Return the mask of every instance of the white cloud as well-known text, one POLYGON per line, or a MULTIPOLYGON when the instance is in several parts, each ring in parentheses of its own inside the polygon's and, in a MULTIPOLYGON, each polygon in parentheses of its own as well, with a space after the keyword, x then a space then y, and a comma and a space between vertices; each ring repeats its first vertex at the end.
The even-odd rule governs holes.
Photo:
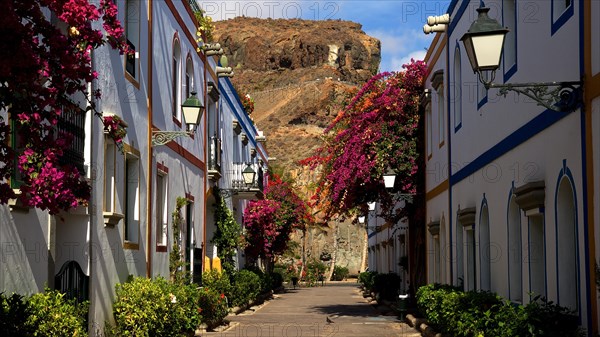
POLYGON ((382 55, 382 59, 380 67, 381 71, 400 71, 402 65, 409 62, 411 58, 416 59, 423 59, 426 53, 425 48, 428 47, 432 39, 431 35, 426 35, 421 31, 413 29, 401 30, 397 29, 392 31, 390 30, 384 31, 382 30, 368 31, 367 34, 381 40, 382 55))

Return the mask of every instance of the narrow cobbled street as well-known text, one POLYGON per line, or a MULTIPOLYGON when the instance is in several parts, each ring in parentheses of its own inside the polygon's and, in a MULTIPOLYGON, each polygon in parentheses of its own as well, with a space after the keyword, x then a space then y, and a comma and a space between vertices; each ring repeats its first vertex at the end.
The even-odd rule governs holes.
POLYGON ((379 308, 369 303, 368 299, 363 298, 356 282, 332 282, 319 287, 287 289, 285 293, 277 294, 270 300, 259 306, 246 311, 238 315, 229 316, 230 327, 219 332, 207 332, 201 335, 206 336, 233 337, 325 337, 329 336, 350 337, 354 336, 383 337, 391 336, 414 337, 421 336, 418 332, 399 320, 389 309, 379 308))

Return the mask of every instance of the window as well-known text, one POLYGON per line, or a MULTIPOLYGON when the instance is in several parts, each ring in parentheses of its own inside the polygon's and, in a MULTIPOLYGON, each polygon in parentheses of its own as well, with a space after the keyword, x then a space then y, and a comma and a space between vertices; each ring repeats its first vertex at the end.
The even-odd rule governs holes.
POLYGON ((427 151, 428 159, 431 159, 432 155, 432 146, 433 142, 432 129, 432 116, 431 105, 429 102, 426 106, 426 118, 427 138, 426 142, 427 146, 427 151))
MULTIPOLYGON (((125 164, 125 176, 126 180, 124 186, 125 190, 124 197, 124 206, 123 208, 125 212, 124 233, 124 240, 129 243, 135 244, 139 243, 140 208, 139 173, 140 168, 139 163, 139 158, 132 153, 126 153, 125 164)), ((138 247, 129 247, 133 249, 138 247)))
POLYGON ((565 175, 560 179, 556 196, 556 225, 558 269, 556 274, 558 279, 558 304, 568 308, 577 312, 579 311, 579 296, 578 267, 577 252, 578 248, 577 237, 577 219, 574 189, 569 178, 565 175))
POLYGON ((454 59, 454 76, 453 80, 454 92, 453 108, 454 112, 454 126, 455 132, 459 130, 462 125, 462 86, 461 63, 461 58, 460 49, 457 44, 457 47, 455 48, 454 59))
POLYGON ((440 238, 439 234, 434 236, 433 237, 433 245, 434 257, 434 261, 433 265, 434 265, 433 271, 434 277, 434 282, 439 283, 441 282, 440 275, 440 238))
POLYGON ((439 86, 437 92, 438 102, 437 106, 438 114, 438 143, 439 147, 443 147, 445 140, 445 110, 444 93, 443 86, 439 86))
POLYGON ((456 231, 456 276, 455 285, 459 286, 463 286, 464 290, 464 264, 463 255, 464 253, 463 228, 461 223, 457 222, 457 226, 455 227, 456 231))
POLYGON ((503 0, 503 25, 509 29, 509 32, 506 34, 505 39, 503 53, 504 81, 506 82, 516 71, 517 55, 517 23, 516 0, 503 0))
POLYGON ((193 64, 192 59, 188 56, 186 63, 185 83, 185 87, 184 98, 187 99, 191 94, 191 93, 194 89, 194 75, 193 64))
POLYGON ((514 302, 522 303, 522 246, 521 233, 520 210, 515 200, 514 194, 510 199, 508 213, 508 261, 509 293, 509 299, 514 302))
POLYGON ((167 212, 168 208, 167 203, 167 199, 166 197, 168 193, 167 185, 168 177, 166 171, 159 168, 156 180, 156 234, 157 246, 166 246, 168 241, 167 240, 167 236, 168 216, 167 212))
POLYGON ((466 233, 466 248, 465 257, 467 264, 467 273, 465 283, 465 290, 475 290, 476 288, 475 280, 476 272, 476 263, 475 259, 476 253, 475 236, 473 226, 465 227, 466 233))
POLYGON ((188 196, 188 203, 185 210, 185 241, 184 245, 185 249, 185 257, 184 257, 186 264, 188 270, 189 270, 192 256, 192 248, 194 235, 193 222, 193 210, 194 204, 191 198, 188 196))
POLYGON ((116 212, 115 206, 116 202, 116 146, 114 142, 105 137, 104 166, 104 212, 116 212))
POLYGON ((180 90, 181 88, 180 73, 181 51, 179 42, 176 38, 173 44, 172 71, 172 113, 174 120, 181 122, 180 101, 181 94, 180 90))
POLYGON ((484 203, 482 206, 480 214, 479 236, 480 260, 480 289, 485 290, 491 290, 491 266, 490 233, 489 212, 487 202, 484 198, 484 203))
POLYGON ((140 37, 140 4, 139 0, 125 0, 125 35, 129 48, 135 53, 125 56, 125 69, 127 74, 133 79, 137 81, 139 76, 139 59, 140 37))
POLYGON ((551 7, 552 17, 551 34, 553 35, 567 22, 569 18, 573 16, 574 12, 573 0, 552 0, 552 9, 551 7))
POLYGON ((546 284, 546 264, 545 251, 544 228, 544 219, 543 214, 533 216, 529 216, 529 259, 530 291, 533 297, 540 295, 543 297, 547 297, 546 284))
POLYGON ((26 140, 23 135, 19 133, 20 123, 16 123, 14 119, 10 118, 11 132, 11 146, 14 151, 13 164, 14 169, 12 170, 10 184, 11 182, 11 188, 17 189, 23 184, 22 177, 20 170, 18 169, 19 165, 18 160, 19 156, 23 153, 26 144, 26 140))

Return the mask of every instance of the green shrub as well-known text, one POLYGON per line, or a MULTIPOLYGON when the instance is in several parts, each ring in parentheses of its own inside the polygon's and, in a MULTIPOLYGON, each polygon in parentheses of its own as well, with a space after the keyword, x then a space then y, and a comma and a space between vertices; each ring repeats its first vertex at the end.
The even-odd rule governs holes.
MULTIPOLYGON (((224 294, 228 299, 233 297, 232 291, 232 287, 229 275, 224 271, 220 272, 214 269, 213 270, 202 273, 202 280, 203 286, 208 288, 213 289, 220 293, 224 294)), ((233 277, 230 278, 233 279, 233 277)))
POLYGON ((87 303, 78 304, 73 300, 68 300, 64 298, 64 294, 54 290, 46 289, 44 293, 37 293, 33 295, 27 300, 29 312, 26 323, 29 328, 35 331, 32 335, 42 337, 81 336, 86 335, 86 327, 87 303))
POLYGON ((125 283, 116 285, 117 298, 112 306, 116 324, 113 334, 120 336, 179 336, 183 333, 194 330, 201 324, 201 312, 199 304, 199 292, 193 284, 171 283, 161 277, 154 279, 150 279, 143 277, 136 277, 125 283))
POLYGON ((391 301, 395 301, 398 297, 398 292, 400 284, 400 278, 397 274, 393 273, 386 274, 378 274, 374 275, 372 291, 373 291, 378 295, 378 299, 386 300, 391 301))
POLYGON ((143 277, 136 277, 125 283, 116 285, 116 299, 113 304, 113 312, 115 320, 115 324, 116 334, 122 336, 155 336, 164 333, 164 318, 168 316, 168 309, 171 301, 168 294, 160 284, 167 281, 161 278, 154 280, 143 277))
POLYGON ((2 336, 24 337, 33 335, 35 331, 32 326, 26 324, 28 318, 31 312, 24 297, 18 294, 13 294, 7 297, 4 293, 0 293, 0 332, 2 336))
POLYGON ((213 328, 221 324, 221 323, 228 313, 227 303, 225 298, 225 294, 218 291, 212 288, 204 287, 199 292, 198 307, 199 307, 198 311, 202 316, 202 322, 206 324, 209 328, 213 328))
POLYGON ((271 290, 275 290, 282 287, 283 283, 283 275, 279 272, 273 271, 275 272, 270 273, 269 276, 271 280, 271 290))
POLYGON ((337 281, 341 281, 345 280, 348 276, 349 275, 349 271, 348 268, 340 266, 335 266, 334 268, 334 272, 332 276, 332 280, 337 281))
POLYGON ((375 274, 376 276, 378 272, 372 271, 366 271, 359 274, 359 281, 361 284, 364 290, 368 292, 373 292, 375 274))
POLYGON ((463 292, 458 288, 447 285, 431 284, 419 288, 416 295, 418 309, 437 330, 456 337, 488 336, 499 337, 511 337, 515 336, 538 337, 579 336, 578 320, 570 311, 564 308, 542 300, 538 297, 525 306, 517 305, 505 300, 493 293, 485 291, 477 291, 463 292))
POLYGON ((324 274, 326 270, 326 267, 324 263, 318 260, 310 260, 306 265, 305 274, 303 275, 303 279, 306 283, 307 286, 315 286, 319 280, 319 276, 324 274))
POLYGON ((241 270, 235 274, 232 293, 234 294, 231 300, 231 306, 243 306, 247 304, 251 301, 254 301, 261 292, 261 278, 255 272, 248 270, 241 270))

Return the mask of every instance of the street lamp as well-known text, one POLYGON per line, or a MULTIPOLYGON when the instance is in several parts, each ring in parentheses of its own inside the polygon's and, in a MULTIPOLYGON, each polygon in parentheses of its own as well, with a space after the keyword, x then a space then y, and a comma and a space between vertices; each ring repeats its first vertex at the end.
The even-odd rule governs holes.
POLYGON ((152 131, 152 145, 154 146, 166 144, 175 139, 183 136, 190 137, 194 133, 195 129, 199 124, 204 106, 200 100, 196 95, 196 91, 191 91, 191 96, 186 99, 181 106, 186 126, 186 131, 152 131))
POLYGON ((494 84, 495 71, 499 68, 505 37, 509 30, 503 27, 494 19, 489 18, 488 14, 489 10, 482 1, 477 9, 478 17, 461 39, 474 72, 486 89, 499 88, 499 95, 506 96, 509 91, 513 91, 533 99, 539 105, 551 110, 562 112, 571 112, 580 106, 582 99, 582 81, 534 83, 494 84), (483 72, 491 71, 489 80, 484 79, 483 72))
POLYGON ((396 174, 394 171, 388 168, 388 169, 384 175, 383 174, 384 184, 386 189, 393 189, 395 184, 396 174))
POLYGON ((252 167, 250 163, 247 163, 247 167, 241 172, 242 177, 243 185, 239 182, 234 182, 232 188, 221 189, 221 195, 226 198, 230 197, 244 191, 251 191, 251 189, 255 184, 257 174, 252 167), (245 188, 242 187, 245 185, 245 188))
POLYGON ((256 173, 252 168, 250 164, 248 163, 246 168, 243 170, 242 175, 244 182, 246 186, 252 186, 254 183, 256 175, 256 173))

